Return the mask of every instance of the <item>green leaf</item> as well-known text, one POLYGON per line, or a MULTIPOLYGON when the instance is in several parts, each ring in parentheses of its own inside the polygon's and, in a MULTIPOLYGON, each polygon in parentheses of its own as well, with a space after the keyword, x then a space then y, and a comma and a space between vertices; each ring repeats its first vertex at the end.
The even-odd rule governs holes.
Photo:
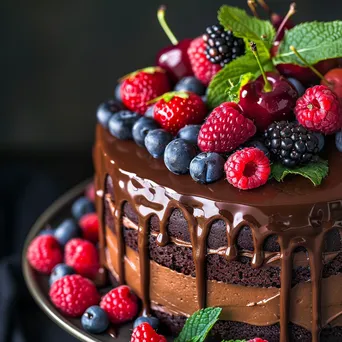
POLYGON ((213 326, 217 321, 220 314, 222 310, 221 308, 216 308, 211 307, 203 309, 196 312, 191 316, 187 320, 181 332, 178 337, 173 341, 177 342, 203 342, 213 326))
POLYGON ((277 55, 273 59, 274 64, 289 63, 293 64, 304 65, 302 61, 290 50, 290 46, 293 45, 299 53, 310 64, 315 64, 322 60, 333 58, 337 58, 342 56, 342 21, 322 22, 315 22, 302 23, 287 31, 284 38, 279 47, 277 55))
POLYGON ((150 104, 155 103, 162 99, 164 99, 164 100, 166 103, 172 100, 175 96, 185 99, 189 98, 189 93, 182 91, 171 91, 173 92, 169 92, 165 93, 162 95, 147 102, 147 104, 150 104))
POLYGON ((234 35, 238 37, 253 41, 258 45, 259 52, 263 50, 269 54, 269 51, 272 46, 273 40, 275 36, 275 30, 273 26, 270 21, 261 20, 255 17, 250 16, 243 10, 239 8, 225 5, 219 9, 218 14, 218 19, 221 24, 226 29, 233 31, 234 35))
POLYGON ((246 340, 230 340, 226 341, 228 340, 224 340, 221 342, 246 342, 246 340))
POLYGON ((328 162, 324 160, 320 160, 320 161, 316 163, 312 163, 292 169, 288 168, 280 163, 276 163, 272 165, 271 170, 271 174, 273 178, 279 182, 283 180, 288 174, 300 175, 308 179, 316 186, 320 185, 323 179, 327 176, 329 169, 328 162))
POLYGON ((240 99, 240 92, 241 88, 249 82, 254 76, 252 73, 248 72, 248 73, 241 75, 239 81, 235 84, 230 80, 229 79, 230 86, 225 92, 227 96, 227 100, 231 102, 235 102, 238 103, 240 99))
MULTIPOLYGON (((241 75, 249 73, 253 74, 255 80, 260 74, 260 70, 256 60, 252 53, 240 57, 234 60, 228 64, 221 70, 217 73, 209 85, 207 103, 210 108, 214 108, 224 102, 230 101, 230 97, 227 93, 227 89, 229 88, 228 81, 230 80, 233 84, 237 84, 239 82, 241 75)), ((263 53, 259 52, 259 56, 265 70, 266 71, 272 71, 274 67, 271 61, 268 56, 263 53)))

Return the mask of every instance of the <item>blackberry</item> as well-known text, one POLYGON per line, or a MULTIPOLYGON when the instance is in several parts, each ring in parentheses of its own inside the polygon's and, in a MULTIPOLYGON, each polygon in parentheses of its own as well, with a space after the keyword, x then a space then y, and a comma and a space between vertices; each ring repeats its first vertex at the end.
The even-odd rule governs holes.
POLYGON ((214 64, 219 64, 223 67, 230 62, 245 53, 245 44, 243 39, 235 37, 231 31, 225 31, 223 25, 216 24, 206 28, 206 32, 203 36, 203 39, 206 44, 206 56, 209 61, 214 64))
POLYGON ((319 143, 316 135, 296 122, 281 121, 273 123, 268 127, 264 134, 266 147, 269 149, 274 159, 280 161, 284 166, 291 167, 318 161, 319 143))

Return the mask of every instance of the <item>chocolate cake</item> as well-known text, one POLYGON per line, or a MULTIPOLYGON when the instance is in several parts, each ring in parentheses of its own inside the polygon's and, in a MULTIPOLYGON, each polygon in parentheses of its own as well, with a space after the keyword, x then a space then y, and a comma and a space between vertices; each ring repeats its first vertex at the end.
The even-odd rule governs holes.
MULTIPOLYGON (((185 321, 200 309, 222 310, 218 321, 210 332, 213 341, 234 340, 272 342, 325 342, 342 341, 342 182, 340 174, 342 167, 342 50, 341 46, 342 22, 338 21, 328 23, 310 22, 294 26, 288 19, 295 13, 295 4, 291 4, 288 14, 284 17, 270 15, 270 21, 259 19, 255 2, 249 1, 254 17, 237 8, 223 5, 218 12, 218 23, 208 27, 202 35, 192 40, 177 41, 164 20, 165 6, 158 10, 158 19, 173 45, 162 50, 157 56, 156 66, 138 70, 121 78, 115 92, 115 98, 104 103, 98 109, 94 156, 97 211, 100 219, 100 263, 109 270, 113 284, 127 284, 141 299, 143 320, 154 314, 159 320, 165 332, 178 337, 178 342, 203 341, 207 333, 179 338, 191 320, 185 321)), ((257 2, 269 14, 273 14, 264 1, 257 2)), ((134 333, 131 341, 139 341, 134 333)))
POLYGON ((321 186, 315 187, 305 178, 292 178, 283 183, 272 182, 246 193, 227 185, 224 179, 207 186, 195 183, 189 175, 178 176, 169 172, 162 161, 152 158, 145 149, 130 141, 119 141, 101 126, 97 125, 94 155, 96 173, 97 209, 104 222, 101 229, 101 261, 114 276, 118 283, 126 283, 141 297, 146 314, 153 311, 171 333, 178 334, 186 318, 198 309, 208 306, 218 306, 223 308, 223 314, 211 333, 221 339, 262 337, 270 341, 317 341, 321 329, 321 341, 340 341, 342 337, 342 252, 341 248, 342 184, 340 174, 342 159, 336 149, 332 147, 330 174, 321 186))

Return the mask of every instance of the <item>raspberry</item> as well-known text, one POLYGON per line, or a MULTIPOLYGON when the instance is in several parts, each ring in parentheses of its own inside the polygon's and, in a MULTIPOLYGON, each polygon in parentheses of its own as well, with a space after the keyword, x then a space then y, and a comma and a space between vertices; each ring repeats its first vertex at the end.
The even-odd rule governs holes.
POLYGON ((131 338, 131 342, 165 342, 167 341, 165 337, 161 335, 158 335, 154 329, 147 323, 142 323, 134 329, 131 338))
POLYGON ((253 339, 246 341, 248 342, 267 342, 269 341, 259 338, 255 338, 253 339))
POLYGON ((138 311, 138 300, 135 294, 131 290, 128 286, 124 285, 113 289, 104 296, 103 297, 100 303, 100 307, 108 313, 109 319, 112 323, 122 323, 133 319, 136 315, 138 311))
POLYGON ((222 67, 217 64, 213 64, 207 59, 206 54, 206 45, 202 37, 198 37, 192 41, 188 49, 188 54, 190 61, 194 74, 203 84, 208 85, 212 79, 216 74, 222 67))
POLYGON ((271 171, 269 159, 265 156, 264 152, 256 148, 245 148, 232 154, 228 159, 225 164, 225 170, 228 182, 234 186, 240 189, 244 190, 256 188, 266 183, 269 177, 271 171))
POLYGON ((256 128, 253 122, 249 118, 244 117, 239 106, 234 103, 226 102, 215 108, 202 126, 199 133, 198 140, 198 145, 201 151, 206 152, 215 152, 220 153, 229 152, 233 150, 253 136, 256 132, 256 128))
POLYGON ((99 268, 98 253, 96 248, 91 242, 78 238, 74 238, 67 243, 65 247, 65 263, 70 266, 78 273, 85 277, 91 278, 95 278, 99 268))
POLYGON ((49 295, 52 302, 63 314, 73 317, 80 317, 90 306, 98 304, 100 297, 94 284, 90 280, 78 275, 67 275, 55 281, 50 288, 49 295))
POLYGON ((99 234, 99 224, 98 215, 95 213, 88 213, 81 217, 79 224, 80 228, 81 228, 84 239, 88 240, 94 243, 98 242, 99 234))
POLYGON ((148 102, 169 91, 170 87, 167 76, 164 70, 158 67, 149 67, 135 72, 125 77, 120 89, 121 93, 122 101, 127 108, 132 111, 143 115, 149 106, 148 102))
POLYGON ((323 85, 318 85, 311 88, 308 88, 302 97, 298 99, 294 110, 299 123, 308 129, 326 134, 331 134, 339 130, 342 125, 342 110, 337 95, 327 87, 323 85))
POLYGON ((230 62, 240 56, 244 54, 245 50, 245 41, 241 38, 237 38, 233 35, 232 31, 226 31, 222 25, 216 24, 211 26, 207 27, 206 32, 203 36, 203 40, 205 41, 206 45, 206 56, 209 61, 214 64, 219 64, 223 67, 230 62))
POLYGON ((154 118, 160 125, 164 129, 174 135, 176 135, 181 128, 191 124, 200 124, 203 122, 207 112, 206 106, 198 94, 183 92, 171 92, 163 95, 163 97, 154 105, 154 118))
POLYGON ((44 274, 50 274, 52 270, 55 266, 63 261, 63 255, 59 244, 57 240, 51 235, 41 235, 32 240, 28 248, 27 254, 27 258, 31 266, 36 270, 44 274))

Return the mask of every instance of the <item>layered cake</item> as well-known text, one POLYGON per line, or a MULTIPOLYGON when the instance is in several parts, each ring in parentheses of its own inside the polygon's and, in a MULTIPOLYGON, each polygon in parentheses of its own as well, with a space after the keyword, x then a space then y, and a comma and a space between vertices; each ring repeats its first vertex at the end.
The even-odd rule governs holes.
MULTIPOLYGON (((174 336, 179 334, 187 318, 199 309, 218 306, 223 311, 210 333, 215 340, 251 339, 257 336, 270 342, 303 341, 342 341, 342 182, 341 175, 342 163, 341 144, 342 108, 340 102, 342 77, 338 62, 341 55, 342 22, 306 23, 292 27, 287 19, 295 12, 293 4, 284 21, 273 22, 249 16, 241 9, 224 6, 219 11, 219 24, 208 27, 204 35, 196 39, 177 42, 164 21, 164 7, 158 13, 162 25, 175 45, 159 53, 157 66, 139 70, 124 77, 119 84, 116 99, 99 106, 94 151, 96 206, 100 221, 100 264, 109 270, 114 284, 127 284, 142 301, 143 315, 157 317, 165 330, 174 336), (319 54, 312 54, 310 50, 320 50, 319 54)), ((251 4, 253 12, 261 9, 251 4)))

